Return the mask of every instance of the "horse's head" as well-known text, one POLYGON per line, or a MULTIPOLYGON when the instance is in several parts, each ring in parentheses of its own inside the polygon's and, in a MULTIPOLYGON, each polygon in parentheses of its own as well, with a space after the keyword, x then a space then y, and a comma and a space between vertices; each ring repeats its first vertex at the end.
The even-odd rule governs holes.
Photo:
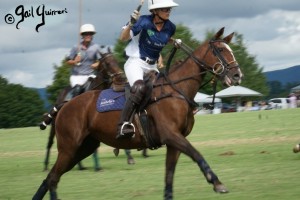
POLYGON ((119 67, 119 64, 117 60, 111 51, 109 47, 108 50, 106 53, 101 53, 100 51, 101 57, 100 62, 98 68, 106 71, 107 74, 112 78, 112 82, 115 84, 125 84, 123 83, 128 81, 127 80, 123 70, 119 67))
POLYGON ((207 70, 209 70, 218 77, 218 78, 225 86, 239 85, 243 76, 238 63, 235 58, 232 50, 228 44, 229 44, 234 34, 232 33, 225 37, 221 38, 224 32, 224 27, 217 32, 213 38, 203 45, 207 45, 207 50, 204 56, 204 59, 206 64, 206 68, 211 68, 207 70))
POLYGON ((123 73, 123 72, 120 68, 117 60, 114 56, 109 47, 108 50, 108 51, 104 53, 101 53, 100 51, 101 58, 99 64, 98 69, 102 70, 106 70, 106 71, 110 76, 114 76, 118 74, 123 73))

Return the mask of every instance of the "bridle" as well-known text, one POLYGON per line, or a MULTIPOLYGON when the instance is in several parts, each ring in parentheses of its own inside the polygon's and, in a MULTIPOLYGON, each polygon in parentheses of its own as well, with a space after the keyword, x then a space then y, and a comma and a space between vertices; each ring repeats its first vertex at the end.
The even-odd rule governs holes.
POLYGON ((208 72, 207 71, 211 73, 216 76, 220 76, 221 77, 226 75, 228 71, 229 71, 234 68, 239 68, 238 62, 233 59, 232 61, 227 61, 222 54, 220 48, 219 48, 214 44, 217 42, 222 42, 226 44, 227 43, 223 40, 217 40, 211 39, 208 43, 209 45, 202 59, 200 59, 196 56, 195 56, 193 51, 190 47, 183 43, 179 44, 179 48, 183 50, 203 71, 201 74, 208 72), (203 61, 207 55, 210 49, 219 61, 220 62, 217 62, 211 66, 206 63, 203 61))
POLYGON ((107 59, 113 56, 113 53, 109 52, 109 53, 102 54, 102 56, 100 60, 99 60, 101 65, 103 63, 105 64, 103 68, 101 69, 103 70, 105 69, 110 76, 111 77, 117 76, 117 75, 125 73, 121 71, 113 73, 107 68, 120 68, 119 67, 117 63, 115 66, 111 67, 110 64, 110 63, 105 62, 107 59))
MULTIPOLYGON (((218 79, 215 77, 222 77, 226 76, 228 72, 232 69, 236 68, 240 68, 236 60, 234 59, 230 61, 227 61, 224 57, 221 52, 221 51, 223 51, 214 44, 218 42, 220 43, 221 42, 227 45, 225 41, 221 39, 215 40, 216 39, 211 39, 208 43, 208 47, 202 59, 199 59, 195 54, 194 56, 194 51, 188 46, 182 42, 180 44, 176 44, 177 48, 175 47, 174 48, 172 54, 174 55, 176 51, 176 49, 179 48, 185 52, 196 64, 199 68, 200 69, 200 73, 186 77, 176 81, 171 81, 165 74, 165 78, 166 78, 169 85, 186 99, 187 102, 192 106, 196 106, 195 102, 187 98, 175 85, 176 84, 182 81, 190 79, 194 79, 194 77, 197 77, 207 73, 208 72, 210 72, 213 76, 210 80, 200 86, 199 89, 200 89, 206 85, 211 82, 213 82, 213 98, 212 103, 209 105, 211 110, 212 109, 214 108, 214 103, 216 90, 217 82, 218 79), (218 60, 219 61, 215 63, 211 66, 203 61, 207 55, 210 50, 218 60)), ((165 67, 168 69, 169 67, 170 66, 165 67)), ((168 71, 166 71, 166 74, 168 74, 168 71)), ((167 62, 170 63, 170 60, 167 62)))
POLYGON ((217 42, 222 42, 226 44, 224 40, 210 40, 209 43, 209 48, 212 49, 213 53, 217 58, 220 61, 216 63, 215 63, 212 68, 213 73, 220 76, 224 76, 228 73, 225 72, 229 71, 234 68, 239 68, 239 66, 236 60, 234 59, 228 62, 223 56, 220 49, 213 44, 217 42), (219 72, 219 67, 215 68, 216 65, 221 66, 221 69, 219 73, 218 70, 219 72))
POLYGON ((107 62, 107 59, 113 56, 113 53, 110 52, 106 53, 101 53, 101 58, 99 60, 99 66, 103 66, 99 69, 98 67, 97 72, 97 77, 101 76, 103 79, 103 81, 92 87, 94 88, 91 89, 95 89, 97 88, 101 85, 105 83, 111 83, 112 81, 111 79, 115 76, 116 76, 125 72, 120 71, 122 72, 119 72, 111 73, 111 70, 108 68, 119 68, 119 66, 118 65, 114 66, 111 66, 109 62, 107 62), (110 78, 106 78, 104 74, 104 71, 109 77, 110 78))

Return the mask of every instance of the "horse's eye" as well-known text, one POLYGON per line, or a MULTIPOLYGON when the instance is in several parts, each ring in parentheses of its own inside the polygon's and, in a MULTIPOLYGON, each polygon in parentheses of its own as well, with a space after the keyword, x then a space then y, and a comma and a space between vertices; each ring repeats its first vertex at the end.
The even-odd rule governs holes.
POLYGON ((223 51, 223 48, 218 48, 218 51, 221 52, 223 51))

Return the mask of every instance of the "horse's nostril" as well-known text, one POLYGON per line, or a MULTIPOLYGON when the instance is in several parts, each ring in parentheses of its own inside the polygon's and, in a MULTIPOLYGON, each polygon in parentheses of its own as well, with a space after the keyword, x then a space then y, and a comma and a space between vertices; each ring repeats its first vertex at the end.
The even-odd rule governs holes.
POLYGON ((240 79, 240 75, 239 74, 235 74, 233 77, 234 80, 239 80, 240 79))

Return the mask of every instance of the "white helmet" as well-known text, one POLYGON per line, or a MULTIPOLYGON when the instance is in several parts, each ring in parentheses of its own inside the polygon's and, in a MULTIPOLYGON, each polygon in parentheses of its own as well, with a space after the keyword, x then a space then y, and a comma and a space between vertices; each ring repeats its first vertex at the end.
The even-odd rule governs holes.
POLYGON ((80 34, 87 32, 92 32, 94 35, 96 32, 95 27, 91 24, 85 24, 81 26, 80 30, 80 34))
POLYGON ((180 6, 176 3, 172 1, 174 0, 148 0, 148 10, 150 11, 154 9, 163 8, 167 8, 180 6))

